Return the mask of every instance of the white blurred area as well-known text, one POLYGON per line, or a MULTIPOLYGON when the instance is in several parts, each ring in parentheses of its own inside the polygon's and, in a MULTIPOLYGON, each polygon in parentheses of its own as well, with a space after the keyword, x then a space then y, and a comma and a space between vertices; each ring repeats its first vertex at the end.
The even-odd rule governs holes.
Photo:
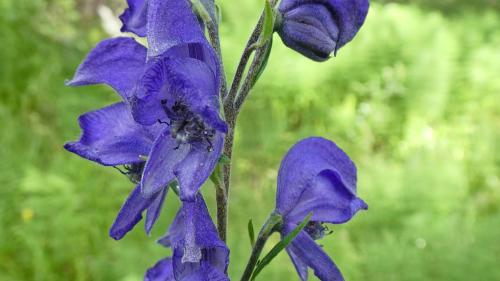
POLYGON ((121 25, 121 23, 118 17, 111 8, 105 5, 99 5, 97 8, 97 12, 101 20, 101 25, 104 31, 108 34, 113 37, 123 35, 120 31, 121 25))

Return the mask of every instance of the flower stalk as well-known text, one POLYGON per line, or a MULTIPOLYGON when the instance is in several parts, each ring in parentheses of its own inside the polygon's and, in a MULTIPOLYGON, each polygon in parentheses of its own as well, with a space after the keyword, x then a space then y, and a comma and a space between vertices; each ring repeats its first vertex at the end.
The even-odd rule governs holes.
POLYGON ((258 262, 259 258, 266 243, 269 238, 273 233, 278 231, 283 223, 282 216, 278 214, 273 212, 267 220, 261 229, 259 233, 248 262, 244 272, 242 276, 241 281, 248 281, 252 276, 254 269, 258 262))
MULTIPOLYGON (((244 86, 249 91, 251 87, 247 86, 250 82, 245 82, 254 80, 258 72, 255 68, 259 65, 257 62, 264 60, 265 52, 259 52, 259 50, 265 50, 266 45, 258 49, 256 43, 259 39, 263 31, 263 27, 265 12, 264 10, 248 41, 241 57, 229 91, 223 98, 223 112, 225 120, 228 126, 228 132, 225 137, 223 154, 227 157, 228 161, 223 167, 222 172, 222 187, 217 186, 216 196, 217 204, 217 223, 219 235, 222 241, 226 241, 227 237, 227 223, 228 205, 227 205, 230 188, 231 167, 235 128, 237 116, 247 94, 245 94, 239 98, 240 102, 237 108, 235 104, 235 100, 240 89, 241 82, 244 78, 244 86), (252 55, 257 49, 257 51, 250 69, 245 78, 244 73, 248 63, 252 55)), ((277 0, 270 0, 271 7, 276 6, 277 0)))

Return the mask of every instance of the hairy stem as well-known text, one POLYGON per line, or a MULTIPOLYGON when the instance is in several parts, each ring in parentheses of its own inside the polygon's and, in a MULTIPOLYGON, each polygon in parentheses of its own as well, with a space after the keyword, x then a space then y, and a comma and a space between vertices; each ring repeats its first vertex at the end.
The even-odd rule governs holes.
POLYGON ((282 218, 279 214, 272 213, 261 229, 258 236, 254 246, 250 257, 244 272, 242 276, 241 281, 248 281, 252 276, 252 274, 261 254, 264 247, 268 239, 274 231, 275 233, 282 223, 282 218))
POLYGON ((261 64, 262 64, 265 58, 266 51, 267 50, 269 42, 263 46, 258 48, 247 75, 243 84, 238 94, 234 103, 234 108, 235 112, 239 112, 251 89, 253 80, 258 73, 257 73, 261 64))
POLYGON ((225 104, 233 104, 237 93, 239 89, 246 67, 255 48, 252 48, 257 41, 262 31, 262 28, 264 16, 262 14, 247 43, 242 55, 233 79, 232 85, 228 95, 225 99, 225 104))
POLYGON ((232 151, 233 147, 235 119, 231 119, 235 116, 231 114, 226 114, 226 121, 228 124, 228 132, 225 137, 224 147, 223 154, 228 158, 228 162, 222 168, 222 187, 217 189, 217 224, 219 235, 221 240, 226 241, 227 239, 228 206, 228 197, 230 185, 232 151))
MULTIPOLYGON (((234 102, 244 75, 245 70, 252 54, 256 49, 255 44, 258 40, 262 32, 264 11, 250 37, 244 50, 239 63, 229 92, 225 95, 225 91, 221 93, 224 98, 222 100, 224 117, 228 127, 228 132, 225 137, 223 154, 227 157, 228 161, 223 167, 222 172, 222 189, 217 191, 217 225, 220 238, 225 242, 227 239, 228 208, 228 199, 230 188, 230 184, 232 161, 232 156, 236 122, 239 110, 235 108, 234 102)), ((258 56, 263 56, 263 52, 258 52, 255 57, 252 65, 255 64, 255 59, 259 59, 256 62, 264 60, 258 56)), ((211 43, 218 46, 218 52, 216 46, 216 50, 220 55, 220 44, 218 40, 218 31, 215 40, 217 44, 211 43)), ((254 79, 247 76, 250 74, 254 76, 256 71, 254 70, 245 77, 245 82, 249 79, 254 79)), ((274 7, 278 0, 270 0, 271 5, 274 7)), ((227 86, 224 81, 223 87, 227 86)), ((210 28, 207 28, 210 34, 210 28)), ((247 86, 248 90, 251 88, 247 86)), ((265 46, 259 49, 267 47, 265 46)))

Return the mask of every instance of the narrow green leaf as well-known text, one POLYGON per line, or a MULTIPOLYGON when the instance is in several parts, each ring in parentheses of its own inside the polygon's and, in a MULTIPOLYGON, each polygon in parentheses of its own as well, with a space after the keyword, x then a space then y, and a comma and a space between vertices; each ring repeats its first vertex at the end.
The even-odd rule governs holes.
POLYGON ((264 58, 262 62, 259 66, 258 70, 256 74, 252 80, 251 85, 251 89, 256 84, 258 80, 261 76, 267 66, 268 61, 271 53, 273 40, 272 41, 272 37, 266 48, 266 52, 264 56, 264 58))
POLYGON ((251 218, 248 223, 248 232, 250 241, 252 248, 255 246, 255 234, 253 224, 253 222, 251 218))
POLYGON ((275 17, 273 9, 269 1, 269 0, 265 0, 264 15, 263 29, 262 31, 261 38, 264 42, 268 40, 272 37, 274 31, 274 27, 275 17))
POLYGON ((210 176, 210 180, 213 182, 216 187, 219 186, 221 186, 222 182, 222 178, 223 166, 229 163, 230 161, 229 157, 227 155, 223 154, 222 154, 215 168, 210 176))
POLYGON ((221 177, 222 175, 222 168, 221 166, 223 165, 220 161, 216 166, 209 178, 212 181, 216 188, 220 186, 222 181, 221 177))
POLYGON ((180 190, 179 192, 179 187, 178 182, 174 180, 175 181, 173 181, 168 184, 168 188, 172 189, 177 196, 179 196, 180 190))
POLYGON ((289 245, 304 228, 310 220, 312 215, 312 211, 294 230, 287 235, 278 243, 273 247, 270 251, 261 261, 257 266, 253 272, 251 280, 254 280, 256 277, 263 269, 266 266, 284 249, 289 245))
POLYGON ((228 164, 230 163, 230 159, 226 154, 222 154, 219 160, 219 163, 224 164, 228 164))

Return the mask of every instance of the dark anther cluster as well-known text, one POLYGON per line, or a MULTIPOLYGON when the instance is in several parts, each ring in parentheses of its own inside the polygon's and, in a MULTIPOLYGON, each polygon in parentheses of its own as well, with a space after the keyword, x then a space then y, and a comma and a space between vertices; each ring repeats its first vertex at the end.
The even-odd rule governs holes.
POLYGON ((327 226, 320 222, 316 221, 310 221, 306 226, 304 229, 314 240, 317 240, 322 238, 326 235, 330 235, 333 231, 329 230, 327 226))
POLYGON ((135 163, 128 165, 123 165, 123 170, 116 166, 115 167, 120 173, 127 176, 132 183, 136 184, 140 183, 145 164, 146 163, 144 160, 143 162, 135 163))
MULTIPOLYGON (((215 130, 209 127, 203 122, 202 118, 195 114, 181 101, 176 101, 172 107, 168 107, 167 100, 161 100, 162 106, 166 114, 170 120, 168 124, 171 128, 171 135, 178 143, 177 149, 182 144, 188 143, 195 144, 193 143, 206 142, 207 144, 207 151, 213 151, 212 139, 215 134, 215 130)), ((166 123, 161 121, 160 121, 160 123, 166 123)))

